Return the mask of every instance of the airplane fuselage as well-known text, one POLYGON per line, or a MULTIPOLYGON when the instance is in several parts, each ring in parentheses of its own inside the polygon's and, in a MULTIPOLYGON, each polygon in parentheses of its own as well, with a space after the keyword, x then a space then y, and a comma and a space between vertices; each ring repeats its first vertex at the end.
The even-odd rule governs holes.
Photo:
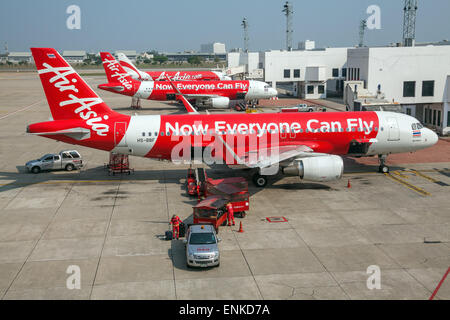
MULTIPOLYGON (((249 80, 229 80, 227 81, 174 81, 175 86, 185 95, 193 97, 198 96, 200 100, 205 95, 221 97, 225 97, 231 100, 238 100, 267 99, 277 95, 276 91, 272 88, 269 88, 264 82, 249 80)), ((164 101, 169 100, 175 100, 175 91, 168 81, 135 81, 128 84, 116 83, 111 83, 99 85, 100 89, 129 96, 137 97, 143 99, 164 101)))
MULTIPOLYGON (((371 155, 411 152, 428 147, 436 143, 437 137, 431 130, 425 128, 419 129, 420 135, 411 126, 419 122, 414 118, 403 114, 387 112, 319 112, 310 113, 214 114, 121 116, 117 119, 111 118, 107 120, 108 132, 102 132, 103 136, 97 137, 94 132, 89 139, 77 140, 64 135, 52 135, 46 137, 54 139, 104 150, 151 158, 172 160, 173 150, 183 141, 189 145, 205 147, 216 141, 217 136, 232 144, 235 153, 241 156, 251 148, 251 144, 258 143, 260 147, 269 147, 291 145, 304 145, 319 153, 342 155, 373 156, 371 155)), ((55 127, 45 129, 46 122, 29 126, 29 132, 56 131, 55 127)), ((54 127, 59 122, 64 122, 67 127, 79 126, 87 125, 73 120, 49 121, 54 127)), ((232 160, 230 164, 237 164, 232 160)))

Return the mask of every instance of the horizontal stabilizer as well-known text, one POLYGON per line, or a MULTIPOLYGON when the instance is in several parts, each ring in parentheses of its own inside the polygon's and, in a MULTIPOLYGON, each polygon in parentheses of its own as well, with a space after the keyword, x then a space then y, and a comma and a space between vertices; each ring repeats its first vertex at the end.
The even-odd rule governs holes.
POLYGON ((65 135, 71 138, 78 140, 82 140, 90 138, 91 133, 89 129, 79 127, 77 128, 73 128, 56 131, 48 132, 35 132, 31 134, 44 136, 53 135, 65 135))

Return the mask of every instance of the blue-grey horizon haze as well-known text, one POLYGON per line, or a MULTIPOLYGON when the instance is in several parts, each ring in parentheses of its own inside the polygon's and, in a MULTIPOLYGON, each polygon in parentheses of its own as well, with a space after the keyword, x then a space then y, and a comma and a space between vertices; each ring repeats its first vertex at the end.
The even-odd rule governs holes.
MULTIPOLYGON (((229 0, 225 1, 199 0, 146 1, 138 0, 123 1, 111 0, 107 1, 67 0, 17 0, 2 2, 0 13, 0 51, 3 52, 3 46, 6 41, 10 51, 28 51, 30 47, 53 47, 59 50, 85 50, 89 52, 108 50, 130 49, 140 51, 156 50, 162 52, 176 52, 188 50, 199 50, 201 44, 215 42, 225 43, 227 50, 244 46, 243 31, 240 23, 245 16, 249 24, 249 49, 255 51, 286 48, 285 37, 286 19, 281 11, 285 1, 277 0, 264 1, 250 0, 245 1, 229 0), (69 5, 78 5, 81 10, 81 30, 71 30, 66 27, 66 21, 69 16, 65 11, 69 5)), ((378 5, 381 10, 381 30, 367 30, 365 36, 365 44, 369 46, 385 45, 394 42, 401 42, 403 21, 403 0, 331 0, 313 1, 291 0, 294 12, 293 19, 293 43, 295 49, 298 42, 308 39, 316 41, 316 47, 345 47, 357 45, 359 38, 358 26, 361 20, 368 17, 366 10, 370 5, 378 5)), ((450 38, 450 20, 447 15, 450 10, 450 0, 419 0, 416 25, 416 42, 438 41, 450 38)))

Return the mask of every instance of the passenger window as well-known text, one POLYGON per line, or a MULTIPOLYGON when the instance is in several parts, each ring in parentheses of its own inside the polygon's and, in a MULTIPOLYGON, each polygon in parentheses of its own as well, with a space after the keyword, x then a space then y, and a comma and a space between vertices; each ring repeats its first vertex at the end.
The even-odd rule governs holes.
POLYGON ((50 156, 46 158, 45 159, 44 161, 53 161, 53 156, 50 156))
POLYGON ((65 153, 62 154, 63 159, 68 159, 73 158, 69 155, 71 154, 65 153))
POLYGON ((70 155, 74 158, 79 158, 80 157, 78 153, 74 152, 70 152, 70 155))
POLYGON ((57 161, 60 160, 60 156, 59 155, 55 155, 53 159, 55 160, 53 161, 57 161))
POLYGON ((150 132, 148 132, 148 136, 151 137, 152 135, 152 133, 150 132))
POLYGON ((145 137, 145 132, 142 132, 142 136, 145 137))

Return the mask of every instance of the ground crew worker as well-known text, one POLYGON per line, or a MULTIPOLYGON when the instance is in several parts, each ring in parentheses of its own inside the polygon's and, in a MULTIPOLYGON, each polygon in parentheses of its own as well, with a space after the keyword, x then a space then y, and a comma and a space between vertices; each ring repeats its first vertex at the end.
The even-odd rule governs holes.
POLYGON ((173 215, 172 220, 171 218, 170 224, 172 224, 172 231, 173 233, 172 238, 175 239, 175 237, 178 241, 179 237, 179 227, 181 222, 182 224, 182 220, 176 215, 173 215))
POLYGON ((227 210, 227 214, 228 226, 235 225, 234 214, 233 206, 232 205, 230 201, 226 206, 227 210))

